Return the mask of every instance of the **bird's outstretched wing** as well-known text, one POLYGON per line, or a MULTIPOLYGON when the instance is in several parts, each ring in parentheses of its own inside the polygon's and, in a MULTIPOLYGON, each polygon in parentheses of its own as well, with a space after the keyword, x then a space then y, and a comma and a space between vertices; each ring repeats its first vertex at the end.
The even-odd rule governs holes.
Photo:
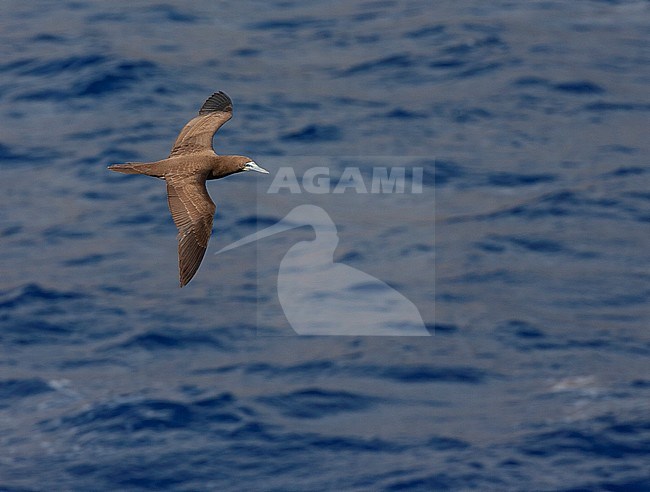
POLYGON ((167 187, 168 203, 174 222, 178 229, 178 253, 180 286, 182 287, 188 283, 195 274, 205 254, 212 229, 214 215, 216 208, 209 195, 206 188, 205 180, 195 175, 190 177, 172 179, 167 178, 167 187))
POLYGON ((188 122, 181 131, 176 140, 171 150, 170 157, 194 153, 212 149, 212 139, 217 130, 232 117, 232 101, 226 94, 220 91, 215 93, 207 99, 199 111, 199 115, 188 122))

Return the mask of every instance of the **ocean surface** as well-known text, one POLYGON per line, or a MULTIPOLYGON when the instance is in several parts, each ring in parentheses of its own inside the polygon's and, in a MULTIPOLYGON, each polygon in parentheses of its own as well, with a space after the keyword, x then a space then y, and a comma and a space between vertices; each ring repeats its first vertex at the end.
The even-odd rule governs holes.
POLYGON ((0 491, 439 491, 650 491, 650 184, 649 149, 650 7, 647 1, 456 1, 394 0, 310 1, 5 1, 0 4, 0 491), (189 286, 178 289, 176 231, 167 207, 164 182, 108 172, 108 164, 164 159, 179 131, 212 92, 224 90, 234 100, 234 116, 214 138, 217 153, 250 155, 271 174, 243 173, 207 185, 217 207, 213 236, 201 267, 189 286), (419 313, 418 336, 367 336, 360 332, 393 309, 389 299, 419 313), (295 228, 216 255, 223 247, 296 215, 298 209, 315 211, 295 228), (372 193, 372 173, 378 168, 406 170, 406 192, 372 193), (351 279, 342 292, 335 281, 317 280, 308 270, 310 254, 351 279), (330 186, 311 193, 300 179, 316 167, 326 168, 330 186), (308 320, 314 315, 347 335, 310 335, 308 320), (294 172, 299 188, 268 191, 281 170, 294 172), (337 233, 327 247, 314 250, 323 224, 337 233), (335 187, 356 168, 367 191, 356 180, 339 194, 335 187), (299 252, 304 268, 289 268, 299 252))

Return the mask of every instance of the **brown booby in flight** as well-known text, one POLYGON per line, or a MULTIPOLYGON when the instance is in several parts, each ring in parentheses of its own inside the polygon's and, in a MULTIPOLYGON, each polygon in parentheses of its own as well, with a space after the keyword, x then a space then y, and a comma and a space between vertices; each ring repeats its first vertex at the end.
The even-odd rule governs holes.
POLYGON ((232 101, 226 94, 220 91, 209 97, 199 111, 199 115, 188 122, 181 131, 174 144, 168 159, 147 163, 128 163, 109 166, 110 170, 127 174, 143 174, 166 180, 168 203, 174 222, 178 229, 178 250, 180 287, 186 285, 195 274, 206 251, 212 229, 213 219, 216 208, 206 189, 206 180, 218 179, 239 172, 246 171, 269 172, 259 166, 250 157, 231 155, 217 155, 212 148, 212 139, 217 130, 232 117, 232 101))

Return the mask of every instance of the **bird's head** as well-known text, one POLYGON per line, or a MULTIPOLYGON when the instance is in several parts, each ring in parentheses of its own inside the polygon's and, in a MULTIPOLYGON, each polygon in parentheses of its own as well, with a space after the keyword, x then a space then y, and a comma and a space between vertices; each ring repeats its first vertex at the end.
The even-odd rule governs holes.
POLYGON ((251 158, 244 156, 237 156, 238 172, 249 171, 254 171, 266 174, 270 173, 265 169, 257 165, 251 158))
POLYGON ((224 156, 215 156, 214 158, 215 162, 211 174, 207 179, 217 179, 237 173, 245 171, 256 171, 262 173, 268 174, 269 172, 256 164, 250 157, 233 155, 228 155, 224 156))

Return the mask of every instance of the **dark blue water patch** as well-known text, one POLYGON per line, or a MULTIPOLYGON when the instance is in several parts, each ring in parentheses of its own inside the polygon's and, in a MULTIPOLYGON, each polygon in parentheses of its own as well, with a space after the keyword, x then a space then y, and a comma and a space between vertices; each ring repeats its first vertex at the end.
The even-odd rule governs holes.
POLYGON ((113 69, 104 74, 78 86, 76 90, 76 95, 81 96, 91 96, 104 94, 122 90, 126 88, 132 83, 140 79, 153 76, 157 65, 147 60, 139 60, 120 63, 113 69))
POLYGON ((636 379, 629 384, 633 388, 650 389, 650 379, 636 379))
POLYGON ((335 259, 335 263, 336 262, 348 263, 353 264, 362 262, 365 258, 363 253, 359 250, 350 250, 340 257, 335 259))
MULTIPOLYGON (((521 339, 518 348, 523 351, 532 350, 563 351, 582 350, 613 350, 613 345, 612 341, 605 338, 579 339, 568 338, 557 336, 553 338, 548 337, 535 340, 533 339, 526 341, 521 339)), ((620 350, 638 354, 639 350, 636 347, 630 350, 621 345, 620 350)), ((647 354, 647 351, 642 352, 647 354)))
POLYGON ((634 293, 617 294, 609 295, 605 294, 600 296, 595 296, 588 298, 566 300, 558 304, 572 307, 581 306, 596 307, 594 308, 605 306, 618 308, 627 306, 646 305, 650 300, 650 290, 642 290, 634 293))
POLYGON ((580 193, 570 190, 561 190, 549 193, 542 196, 537 200, 537 204, 546 206, 548 211, 552 215, 571 215, 576 213, 576 207, 585 206, 591 208, 592 205, 598 205, 611 206, 615 204, 616 200, 607 198, 599 200, 592 200, 580 193))
POLYGON ((412 56, 408 54, 394 54, 392 55, 361 63, 354 65, 344 70, 339 72, 339 75, 346 76, 356 75, 361 73, 374 72, 378 70, 386 70, 403 69, 412 67, 416 64, 412 56))
POLYGON ((137 442, 128 450, 122 450, 122 459, 99 465, 94 462, 87 463, 81 462, 64 468, 73 477, 80 477, 91 481, 93 490, 197 490, 196 487, 186 488, 178 488, 184 483, 188 482, 195 483, 199 480, 203 483, 210 483, 215 479, 214 475, 198 471, 206 465, 199 458, 176 450, 153 454, 140 452, 138 448, 152 443, 144 442, 137 442))
POLYGON ((251 29, 263 31, 279 31, 284 34, 302 30, 309 30, 317 28, 321 28, 330 27, 335 25, 336 21, 305 17, 300 18, 286 19, 269 20, 250 24, 247 26, 251 29))
POLYGON ((57 324, 32 317, 12 316, 0 315, 0 322, 3 326, 3 330, 0 334, 0 340, 7 344, 23 345, 48 344, 53 345, 68 340, 70 336, 75 334, 75 327, 69 324, 57 324))
POLYGON ((407 38, 418 39, 430 37, 438 37, 441 35, 445 34, 446 26, 441 24, 439 25, 433 25, 420 28, 410 31, 403 35, 407 38))
POLYGON ((120 344, 109 347, 103 350, 126 349, 141 349, 149 351, 158 351, 168 349, 207 348, 215 348, 222 349, 223 345, 217 340, 209 335, 193 333, 186 330, 178 329, 159 329, 134 336, 120 344))
POLYGON ((361 23, 374 20, 380 17, 381 16, 381 12, 375 11, 371 11, 373 12, 365 12, 358 14, 354 14, 351 18, 352 21, 361 23))
POLYGON ((296 131, 285 134, 280 137, 283 141, 314 142, 324 142, 340 140, 341 136, 339 128, 333 125, 324 125, 310 124, 296 131))
POLYGON ((36 166, 48 166, 52 164, 52 161, 57 159, 66 154, 64 154, 52 148, 38 147, 24 147, 19 151, 15 151, 10 147, 0 143, 0 162, 3 160, 10 161, 12 165, 27 165, 31 167, 36 166))
POLYGON ((259 373, 278 374, 286 371, 286 369, 281 366, 272 365, 267 363, 261 362, 253 363, 242 366, 246 373, 259 373))
POLYGON ((265 228, 276 224, 282 219, 279 217, 259 215, 250 215, 237 220, 235 225, 238 227, 242 227, 265 228))
POLYGON ((14 225, 6 227, 4 229, 0 230, 0 236, 3 237, 9 237, 14 236, 19 233, 23 231, 23 227, 20 225, 14 225))
POLYGON ((609 480, 597 481, 594 480, 580 486, 563 489, 557 489, 557 492, 591 492, 596 491, 619 492, 647 492, 650 488, 650 480, 644 476, 638 476, 640 477, 627 478, 616 481, 609 480))
POLYGON ((225 425, 234 424, 240 424, 244 418, 249 417, 255 414, 251 409, 240 405, 235 405, 234 402, 226 404, 218 404, 216 400, 212 400, 208 403, 206 399, 194 405, 195 412, 200 420, 205 425, 215 425, 220 427, 225 425))
POLYGON ((617 433, 611 428, 600 429, 594 428, 584 429, 568 428, 534 434, 527 438, 519 448, 522 453, 529 456, 556 457, 570 455, 620 459, 632 458, 650 455, 650 450, 641 437, 648 434, 648 429, 642 424, 633 435, 617 433))
POLYGON ((36 62, 37 58, 24 58, 22 59, 15 60, 2 64, 0 62, 0 71, 4 72, 8 72, 15 71, 19 70, 36 62))
POLYGON ((258 421, 251 421, 249 422, 242 423, 227 433, 227 438, 238 441, 250 441, 269 442, 277 440, 276 436, 272 433, 274 426, 264 424, 258 421))
POLYGON ((499 62, 485 62, 481 63, 478 63, 474 66, 465 70, 460 71, 456 75, 457 78, 464 78, 462 79, 483 75, 498 70, 504 67, 504 64, 499 62))
POLYGON ((466 489, 470 483, 469 477, 455 478, 446 473, 436 473, 422 477, 397 480, 392 482, 382 489, 387 492, 400 491, 449 491, 466 489))
POLYGON ((113 22, 118 23, 122 22, 126 23, 128 21, 128 17, 125 13, 117 12, 99 12, 101 13, 94 14, 87 16, 86 21, 90 24, 94 23, 113 22))
POLYGON ((93 201, 112 201, 116 200, 119 196, 115 193, 106 191, 98 191, 92 190, 94 191, 88 191, 83 193, 82 196, 85 199, 93 201))
POLYGON ((551 83, 546 79, 535 76, 523 76, 525 77, 520 77, 513 81, 512 85, 516 86, 525 87, 530 87, 539 86, 546 87, 551 83))
MULTIPOLYGON (((623 434, 631 436, 643 436, 650 432, 650 419, 645 415, 640 417, 625 419, 615 414, 609 413, 596 418, 595 421, 600 425, 604 425, 605 432, 611 431, 619 434, 623 434)), ((646 449, 645 453, 650 455, 650 449, 646 449)))
POLYGON ((605 92, 603 88, 596 84, 588 81, 573 81, 569 82, 566 82, 554 84, 552 87, 555 91, 571 93, 576 94, 599 94, 605 92))
POLYGON ((73 358, 67 360, 60 363, 57 367, 64 370, 72 370, 80 368, 86 368, 95 367, 99 368, 104 367, 115 367, 116 365, 120 365, 120 361, 110 358, 93 356, 92 358, 75 359, 73 358))
POLYGON ((297 377, 303 379, 311 379, 317 376, 321 377, 325 375, 331 376, 352 373, 356 374, 370 372, 365 367, 351 366, 341 364, 329 359, 322 359, 302 363, 285 366, 260 362, 236 365, 230 365, 198 371, 199 374, 208 373, 213 373, 217 374, 225 372, 229 372, 240 370, 247 374, 265 374, 269 376, 286 376, 297 377))
POLYGON ((419 383, 430 382, 453 383, 480 384, 486 381, 488 373, 482 370, 470 367, 438 367, 430 365, 411 366, 406 365, 402 366, 385 366, 373 368, 380 377, 406 383, 419 383))
POLYGON ((459 123, 469 123, 492 118, 494 116, 490 112, 482 108, 462 108, 454 110, 453 115, 453 120, 459 123))
POLYGON ((454 162, 436 159, 434 165, 433 173, 429 167, 424 168, 423 179, 423 185, 432 186, 440 187, 445 186, 466 176, 466 173, 462 166, 454 162))
POLYGON ((505 323, 498 326, 496 329, 497 336, 503 335, 509 338, 517 338, 529 340, 530 339, 538 339, 543 338, 546 336, 542 330, 527 322, 522 320, 510 320, 505 323))
POLYGON ((506 246, 502 243, 488 240, 485 240, 472 243, 472 246, 478 249, 487 253, 501 253, 506 251, 506 246))
POLYGON ((489 186, 510 187, 530 186, 542 183, 554 182, 558 179, 555 175, 547 174, 525 174, 502 172, 487 174, 487 182, 489 186))
POLYGON ((221 409, 225 407, 229 407, 236 404, 237 400, 233 393, 229 392, 223 392, 221 394, 207 398, 203 398, 199 400, 196 400, 193 404, 199 408, 216 409, 221 409))
POLYGON ((16 152, 10 147, 4 144, 0 143, 0 161, 31 161, 33 158, 29 154, 16 152))
POLYGON ((236 57, 245 57, 245 58, 257 56, 261 54, 261 51, 257 49, 251 48, 243 48, 241 49, 233 50, 232 55, 236 57))
POLYGON ((503 238, 512 244, 533 252, 544 253, 557 253, 566 251, 566 248, 558 241, 554 241, 549 239, 524 237, 516 237, 512 236, 503 238))
POLYGON ((80 56, 72 56, 50 60, 42 62, 33 62, 23 66, 18 72, 19 75, 26 75, 43 77, 44 76, 50 76, 69 71, 73 72, 77 72, 88 67, 94 67, 106 63, 108 59, 106 56, 99 54, 89 54, 80 56))
POLYGON ((352 106, 364 108, 385 108, 389 104, 385 101, 372 100, 368 100, 353 98, 345 96, 341 97, 335 97, 331 100, 338 105, 345 106, 352 106))
POLYGON ((446 335, 455 333, 459 330, 458 326, 452 324, 438 323, 434 323, 436 324, 426 326, 427 330, 431 333, 437 335, 446 335))
POLYGON ((262 397, 256 399, 262 403, 275 408, 285 416, 304 419, 317 419, 343 412, 353 412, 367 409, 375 403, 376 399, 371 397, 342 391, 332 391, 316 388, 309 388, 285 394, 262 397))
POLYGON ((51 244, 57 244, 65 240, 86 239, 94 237, 96 232, 85 229, 85 230, 80 227, 76 228, 72 225, 57 225, 46 228, 42 233, 43 237, 51 244))
POLYGON ((428 64, 428 67, 434 69, 451 69, 458 68, 464 66, 467 62, 463 60, 456 58, 446 58, 433 61, 428 64))
POLYGON ((435 296, 435 301, 443 303, 455 303, 462 304, 467 303, 475 299, 475 297, 470 295, 462 294, 447 292, 437 292, 435 296))
POLYGON ((454 438, 446 437, 441 437, 437 436, 430 438, 427 442, 426 446, 439 451, 457 450, 466 449, 471 446, 469 442, 462 440, 454 438))
POLYGON ((85 298, 88 296, 78 292, 66 291, 45 288, 35 283, 30 283, 20 287, 0 292, 0 309, 10 309, 15 307, 37 303, 47 303, 56 302, 64 300, 79 299, 85 298))
POLYGON ((421 113, 400 108, 395 108, 389 112, 382 115, 382 116, 387 118, 404 120, 419 119, 425 119, 429 116, 424 113, 421 113))
POLYGON ((201 421, 208 423, 223 424, 237 424, 245 418, 256 416, 256 412, 251 408, 242 404, 231 392, 225 392, 216 396, 202 399, 193 402, 191 407, 194 414, 200 417, 201 421))
POLYGON ((83 463, 77 464, 70 466, 66 469, 67 472, 75 476, 85 476, 93 474, 97 471, 101 469, 103 465, 83 463))
MULTIPOLYGON (((66 71, 73 70, 80 71, 79 75, 71 86, 66 87, 63 83, 52 84, 52 88, 25 92, 16 96, 15 100, 32 100, 36 101, 49 100, 59 101, 63 100, 101 96, 126 89, 137 81, 154 77, 158 68, 156 64, 147 60, 129 60, 114 64, 100 56, 94 55, 88 57, 65 59, 58 61, 58 65, 64 65, 66 71)), ((62 71, 57 70, 57 65, 50 62, 45 66, 35 68, 36 71, 55 71, 49 75, 38 75, 42 77, 54 77, 62 71)))
POLYGON ((65 37, 57 34, 49 33, 39 33, 31 38, 31 41, 36 42, 50 43, 61 44, 67 41, 65 37))
POLYGON ((68 266, 82 266, 99 264, 100 263, 107 259, 113 258, 117 255, 95 254, 91 254, 76 258, 71 259, 63 262, 63 265, 68 266))
POLYGON ((27 379, 12 379, 0 380, 0 402, 10 402, 16 399, 23 398, 51 391, 53 390, 48 383, 39 378, 29 378, 27 379))
POLYGON ((455 283, 467 284, 471 285, 485 283, 491 283, 498 282, 504 284, 512 284, 516 282, 516 276, 511 271, 503 269, 496 269, 496 270, 477 272, 469 272, 461 275, 450 282, 455 283))
POLYGON ((546 98, 529 94, 521 93, 513 94, 513 98, 517 101, 516 106, 518 109, 525 110, 539 110, 547 102, 546 98))
POLYGON ((141 402, 104 404, 91 409, 80 412, 75 415, 63 417, 60 421, 52 420, 43 422, 42 427, 46 430, 55 431, 61 428, 74 428, 77 432, 82 434, 90 432, 133 432, 150 430, 155 431, 163 431, 186 428, 193 423, 194 416, 189 406, 177 402, 166 400, 146 400, 141 402))
POLYGON ((45 90, 39 90, 26 92, 18 95, 13 99, 17 101, 38 101, 53 100, 55 101, 64 100, 76 97, 70 90, 52 89, 47 89, 45 90))
POLYGON ((494 333, 495 339, 507 347, 513 347, 521 351, 526 351, 540 349, 558 348, 557 345, 550 345, 546 339, 546 335, 542 329, 524 320, 509 320, 496 326, 494 333))
POLYGON ((650 110, 650 104, 640 103, 619 102, 601 101, 587 104, 582 108, 587 111, 599 112, 616 111, 640 111, 644 112, 650 110))
MULTIPOLYGON (((178 470, 178 456, 172 456, 166 457, 162 456, 155 459, 148 459, 146 464, 122 464, 118 466, 119 472, 114 473, 112 477, 106 477, 112 485, 112 488, 133 488, 149 490, 172 490, 191 479, 192 477, 196 478, 193 472, 178 470), (152 476, 151 469, 159 470, 152 476)), ((205 477, 207 481, 209 477, 205 477)))
POLYGON ((612 176, 618 177, 625 176, 633 176, 642 175, 648 173, 649 169, 638 166, 623 166, 625 167, 620 167, 614 170, 609 172, 604 175, 605 177, 612 176))
POLYGON ((181 11, 178 7, 168 4, 156 4, 147 7, 147 12, 151 12, 156 14, 156 17, 161 17, 165 20, 181 23, 194 23, 200 20, 200 17, 186 12, 181 11))
POLYGON ((265 373, 271 375, 278 375, 297 376, 303 378, 312 378, 317 376, 330 375, 342 372, 342 368, 334 362, 330 360, 317 360, 286 366, 271 365, 266 363, 256 363, 237 366, 228 366, 216 369, 220 372, 241 369, 246 373, 265 373))
POLYGON ((399 444, 378 438, 365 439, 350 437, 330 437, 326 438, 319 436, 312 436, 311 438, 307 437, 304 438, 306 446, 317 448, 322 451, 339 452, 348 452, 352 453, 361 452, 388 453, 398 453, 408 448, 409 446, 399 444))
POLYGON ((611 152, 629 155, 637 154, 640 150, 636 147, 632 147, 620 144, 613 144, 609 145, 604 145, 599 147, 599 150, 605 152, 611 152))
POLYGON ((72 133, 67 137, 76 140, 83 140, 83 141, 96 139, 100 137, 107 137, 115 133, 116 131, 114 128, 105 127, 101 128, 72 133))
POLYGON ((636 216, 635 220, 636 220, 639 222, 646 223, 650 223, 650 213, 646 214, 641 214, 637 216, 636 216))
MULTIPOLYGON (((619 200, 612 198, 604 198, 592 199, 579 192, 571 190, 561 190, 542 194, 530 202, 484 214, 480 214, 457 217, 447 219, 447 223, 454 223, 478 220, 491 220, 509 216, 530 219, 541 219, 549 217, 574 216, 589 216, 601 218, 620 218, 621 214, 630 215, 626 211, 621 209, 619 200)), ((591 253, 585 253, 588 257, 591 253)), ((584 253, 575 253, 579 255, 584 253)))

